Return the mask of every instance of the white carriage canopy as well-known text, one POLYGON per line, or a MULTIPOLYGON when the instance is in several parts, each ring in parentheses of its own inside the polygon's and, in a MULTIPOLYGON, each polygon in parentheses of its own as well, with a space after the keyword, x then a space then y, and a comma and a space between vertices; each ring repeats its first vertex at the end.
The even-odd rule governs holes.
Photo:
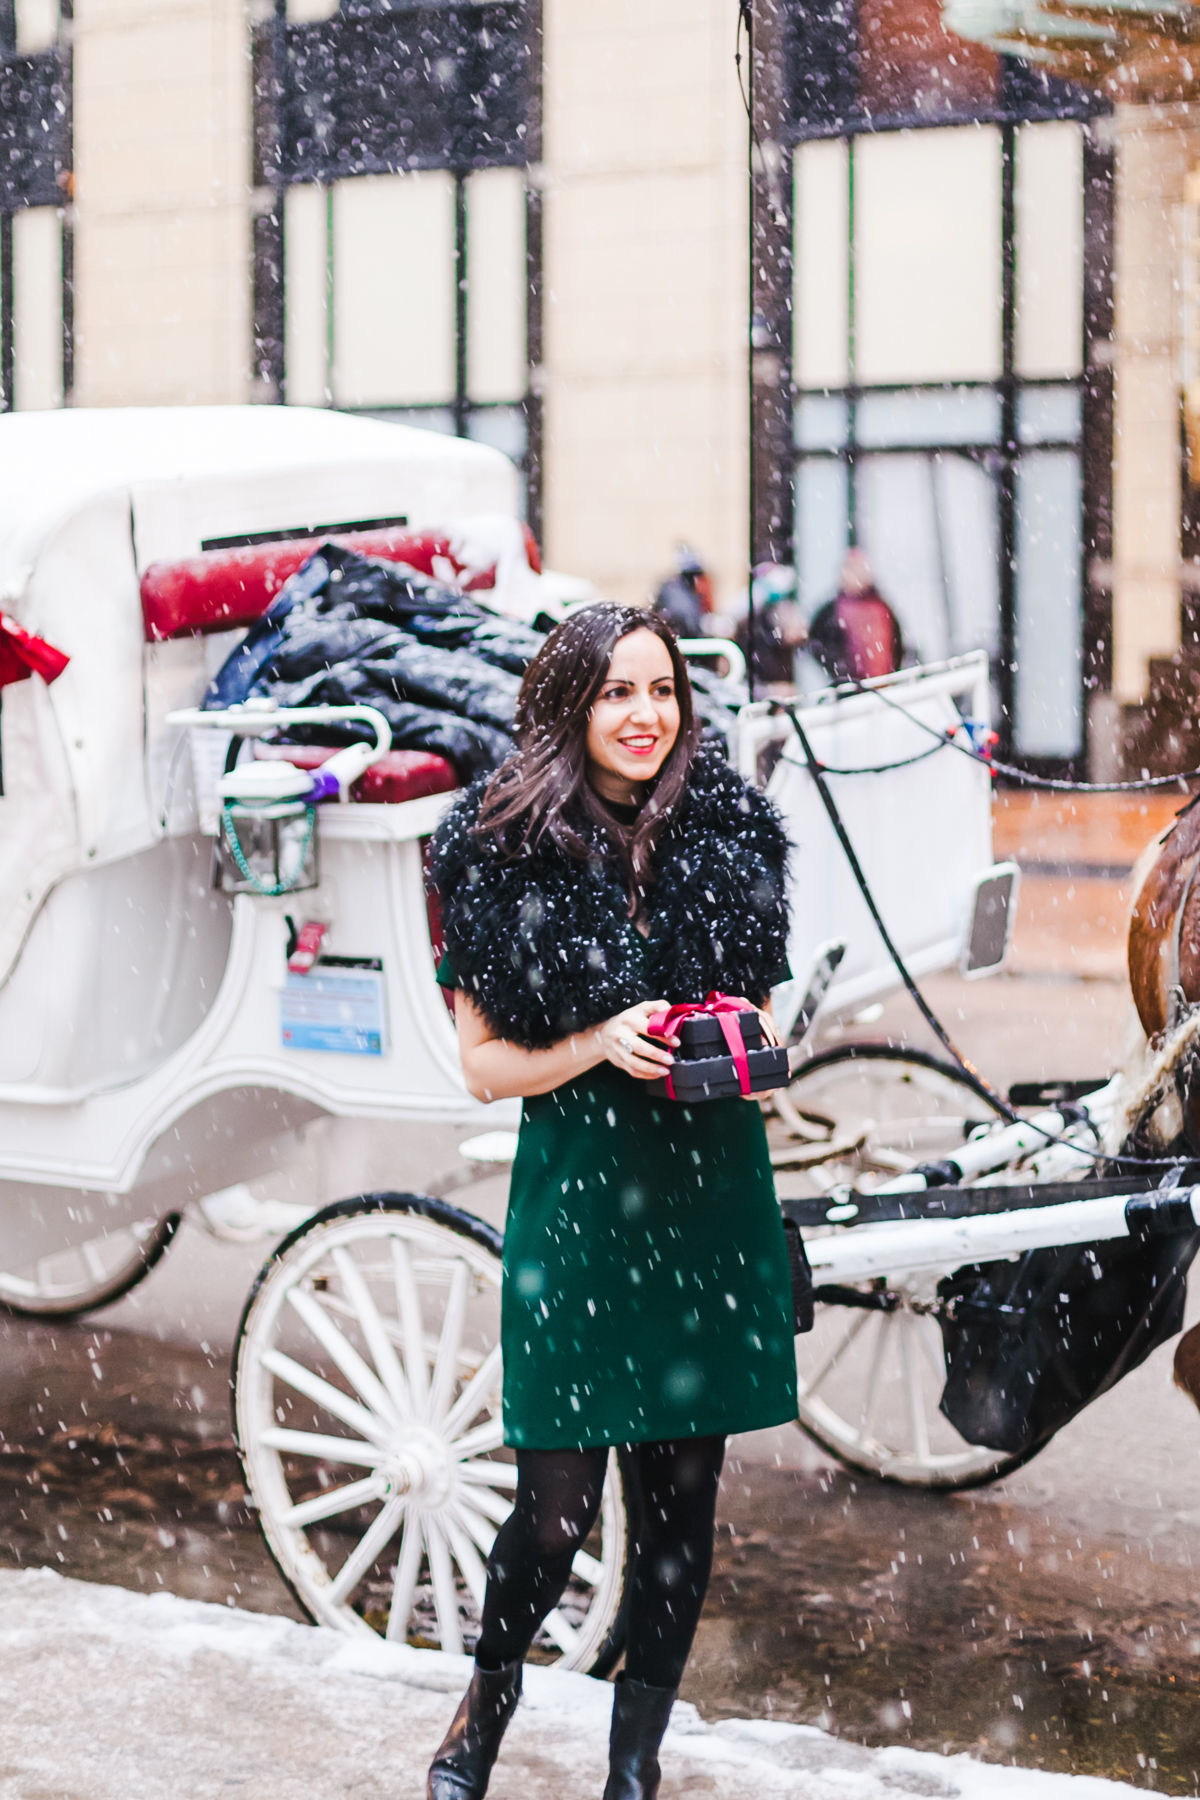
POLYGON ((138 585, 148 566, 195 556, 213 544, 362 522, 429 526, 484 515, 518 533, 518 473, 506 458, 486 446, 337 412, 298 408, 234 407, 65 411, 7 415, 0 424, 0 611, 71 658, 51 687, 36 679, 5 687, 0 702, 0 983, 7 976, 49 889, 73 871, 101 866, 151 847, 160 837, 168 710, 198 700, 206 670, 204 641, 193 635, 160 644, 147 644, 138 585))

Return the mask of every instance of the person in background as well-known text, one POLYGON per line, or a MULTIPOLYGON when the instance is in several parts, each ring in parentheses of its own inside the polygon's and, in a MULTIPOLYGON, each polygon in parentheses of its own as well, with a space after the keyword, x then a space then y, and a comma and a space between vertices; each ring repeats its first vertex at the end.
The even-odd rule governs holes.
POLYGON ((838 595, 820 607, 809 625, 807 648, 832 682, 860 681, 895 672, 903 661, 903 643, 900 625, 893 610, 876 588, 870 561, 862 548, 849 549, 841 566, 838 595))
POLYGON ((751 649, 748 605, 744 591, 737 604, 739 618, 736 637, 754 671, 756 684, 774 687, 793 685, 795 654, 805 639, 803 619, 795 600, 796 571, 789 566, 763 562, 755 567, 752 578, 752 591, 754 604, 753 645, 751 649))
POLYGON ((696 552, 688 544, 682 543, 677 548, 675 572, 662 583, 655 597, 654 610, 670 624, 679 638, 697 638, 704 633, 706 619, 713 611, 713 597, 711 580, 696 552))

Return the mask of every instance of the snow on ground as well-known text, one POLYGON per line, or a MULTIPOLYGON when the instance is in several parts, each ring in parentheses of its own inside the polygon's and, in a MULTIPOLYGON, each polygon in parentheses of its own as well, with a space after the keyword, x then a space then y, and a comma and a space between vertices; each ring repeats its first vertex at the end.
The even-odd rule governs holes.
MULTIPOLYGON (((0 1572, 0 1796, 5 1800, 202 1800, 244 1787, 261 1800, 422 1800, 426 1769, 468 1679, 469 1660, 302 1626, 285 1619, 62 1578, 50 1571, 0 1572)), ((662 1800, 704 1793, 716 1799, 879 1800, 898 1794, 948 1800, 1107 1800, 1136 1791, 1123 1784, 1010 1769, 894 1748, 875 1752, 838 1741, 812 1728, 737 1719, 707 1726, 691 1706, 679 1705, 664 1747, 662 1800)), ((599 1800, 604 1782, 610 1688, 585 1676, 533 1668, 491 1784, 491 1800, 599 1800)))

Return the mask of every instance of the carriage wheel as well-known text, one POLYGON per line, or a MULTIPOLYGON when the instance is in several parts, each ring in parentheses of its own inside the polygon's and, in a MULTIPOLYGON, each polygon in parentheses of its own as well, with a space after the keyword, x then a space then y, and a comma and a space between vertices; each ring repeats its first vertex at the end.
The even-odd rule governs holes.
POLYGON ((0 1272, 0 1308, 18 1316, 68 1320, 117 1302, 143 1279, 164 1255, 181 1221, 177 1213, 124 1226, 43 1258, 25 1273, 0 1272))
MULTIPOLYGON (((376 1631, 390 1640, 460 1653, 476 1642, 491 1542, 510 1510, 517 1471, 502 1449, 499 1313, 502 1239, 485 1223, 437 1199, 382 1193, 330 1205, 282 1242, 257 1279, 242 1320, 235 1352, 235 1421, 246 1480, 270 1550, 297 1599, 315 1621, 349 1632, 376 1631)), ((569 1588, 535 1640, 532 1659, 596 1673, 608 1672, 621 1652, 623 1599, 630 1567, 629 1502, 618 1458, 611 1455, 598 1527, 576 1556, 569 1588)))
MULTIPOLYGON (((933 1313, 937 1273, 858 1287, 862 1305, 817 1304, 814 1331, 796 1338, 800 1427, 843 1464, 898 1483, 946 1489, 970 1488, 1000 1478, 1027 1459, 968 1444, 938 1410, 946 1375, 941 1333, 933 1313)), ((925 1053, 888 1045, 852 1044, 821 1053, 802 1065, 786 1094, 782 1113, 796 1115, 790 1130, 785 1116, 770 1130, 781 1198, 815 1197, 844 1182, 870 1189, 920 1162, 949 1157, 975 1126, 993 1120, 996 1113, 955 1067, 925 1053)))

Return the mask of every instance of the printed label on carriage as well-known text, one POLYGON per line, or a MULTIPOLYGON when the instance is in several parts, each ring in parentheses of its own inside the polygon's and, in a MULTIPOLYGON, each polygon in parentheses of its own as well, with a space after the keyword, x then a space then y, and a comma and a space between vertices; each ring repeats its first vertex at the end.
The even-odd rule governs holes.
POLYGON ((362 1055, 383 1055, 388 1049, 383 975, 381 965, 350 967, 351 959, 321 959, 309 974, 288 973, 280 998, 281 1041, 284 1048, 362 1055))

